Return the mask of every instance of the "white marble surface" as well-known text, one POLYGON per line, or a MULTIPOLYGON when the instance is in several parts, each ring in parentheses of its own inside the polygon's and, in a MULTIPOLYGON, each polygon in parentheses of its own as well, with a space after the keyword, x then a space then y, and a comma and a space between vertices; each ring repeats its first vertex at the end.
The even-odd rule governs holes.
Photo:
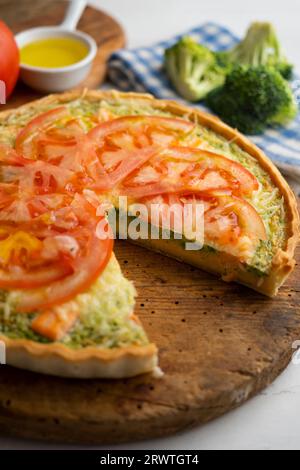
MULTIPOLYGON (((243 2, 236 0, 94 0, 90 2, 114 15, 123 25, 127 32, 128 42, 131 47, 145 45, 185 30, 202 22, 212 20, 226 25, 238 34, 242 35, 249 22, 256 20, 269 20, 275 24, 290 58, 300 71, 300 57, 299 50, 300 32, 299 28, 300 8, 300 0, 286 0, 282 2, 271 0, 251 0, 251 2, 243 2)), ((300 401, 300 365, 291 364, 285 372, 265 391, 238 409, 202 427, 168 438, 127 445, 114 448, 123 449, 254 449, 300 449, 300 421, 299 417, 300 401)), ((66 446, 48 445, 13 439, 0 438, 0 449, 46 449, 71 448, 66 446)))

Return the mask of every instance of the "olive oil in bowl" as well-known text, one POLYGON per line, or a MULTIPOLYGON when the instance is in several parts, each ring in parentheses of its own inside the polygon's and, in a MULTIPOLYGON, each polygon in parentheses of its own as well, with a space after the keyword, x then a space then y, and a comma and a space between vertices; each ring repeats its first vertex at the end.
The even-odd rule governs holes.
POLYGON ((76 39, 65 37, 52 38, 42 39, 31 42, 20 48, 21 64, 29 66, 47 68, 60 68, 67 67, 81 61, 88 55, 89 51, 87 45, 83 42, 76 39))

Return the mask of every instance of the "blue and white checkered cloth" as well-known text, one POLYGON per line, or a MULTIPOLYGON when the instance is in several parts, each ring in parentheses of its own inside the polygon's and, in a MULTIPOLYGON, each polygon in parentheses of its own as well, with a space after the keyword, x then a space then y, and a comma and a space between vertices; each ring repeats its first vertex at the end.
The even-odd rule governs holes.
MULTIPOLYGON (((124 91, 133 91, 150 93, 160 99, 175 99, 190 105, 179 97, 172 88, 163 70, 164 50, 177 42, 180 37, 187 35, 192 37, 198 42, 205 45, 214 50, 224 50, 233 46, 239 39, 227 29, 214 23, 206 23, 183 34, 149 47, 145 47, 129 50, 124 49, 116 52, 111 57, 109 63, 109 78, 118 88, 124 91)), ((300 183, 300 112, 295 121, 285 128, 267 130, 263 135, 251 137, 254 142, 265 151, 265 152, 284 173, 300 183)), ((292 87, 297 95, 298 102, 300 102, 300 81, 295 79, 292 87)), ((205 109, 203 105, 193 105, 205 109)))

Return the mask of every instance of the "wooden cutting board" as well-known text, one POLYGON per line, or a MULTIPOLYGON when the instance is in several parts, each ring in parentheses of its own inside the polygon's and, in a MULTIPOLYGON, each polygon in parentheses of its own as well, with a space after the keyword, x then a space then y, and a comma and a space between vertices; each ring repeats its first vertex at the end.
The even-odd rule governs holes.
MULTIPOLYGON (((46 376, 19 370, 6 366, 0 366, 0 434, 53 441, 95 444, 105 444, 167 435, 194 425, 206 422, 238 406, 272 382, 287 365, 293 352, 292 343, 300 338, 300 271, 299 266, 277 298, 271 300, 237 285, 228 285, 201 271, 133 245, 117 241, 116 253, 125 274, 134 281, 138 291, 137 311, 151 339, 159 346, 160 365, 165 374, 160 380, 147 375, 125 380, 71 380, 46 376)), ((300 249, 296 257, 300 261, 300 249)))
MULTIPOLYGON (((87 7, 78 25, 78 29, 90 34, 96 41, 98 46, 98 52, 91 71, 80 87, 96 88, 103 82, 106 72, 106 62, 110 55, 116 50, 125 46, 126 41, 124 32, 118 22, 105 13, 91 7, 87 7)), ((56 25, 61 23, 64 17, 68 2, 64 1, 50 0, 0 0, 0 18, 10 26, 14 33, 36 26, 56 25)), ((5 106, 1 106, 1 110, 15 107, 44 95, 36 92, 20 82, 5 106)))

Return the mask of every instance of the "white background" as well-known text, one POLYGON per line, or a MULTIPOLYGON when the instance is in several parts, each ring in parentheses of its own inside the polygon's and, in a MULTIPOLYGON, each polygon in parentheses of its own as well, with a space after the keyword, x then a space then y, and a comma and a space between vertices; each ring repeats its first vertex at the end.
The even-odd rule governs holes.
MULTIPOLYGON (((241 36, 250 22, 256 20, 271 20, 276 26, 289 57, 300 71, 300 0, 252 0, 248 2, 239 0, 92 0, 92 4, 106 10, 120 21, 127 33, 128 45, 132 47, 147 45, 175 34, 206 21, 218 22, 228 27, 241 36)), ((121 446, 116 448, 124 449, 300 449, 300 365, 291 364, 289 367, 273 385, 237 410, 202 427, 168 438, 121 446)), ((2 438, 0 442, 0 449, 42 449, 71 448, 66 446, 48 445, 18 440, 2 438)))
POLYGON ((90 3, 103 9, 110 13, 120 21, 127 33, 129 47, 147 45, 166 38, 207 21, 213 21, 225 25, 238 35, 243 35, 250 22, 255 20, 270 21, 276 26, 283 44, 293 62, 300 68, 300 0, 174 0, 91 0, 90 3))

